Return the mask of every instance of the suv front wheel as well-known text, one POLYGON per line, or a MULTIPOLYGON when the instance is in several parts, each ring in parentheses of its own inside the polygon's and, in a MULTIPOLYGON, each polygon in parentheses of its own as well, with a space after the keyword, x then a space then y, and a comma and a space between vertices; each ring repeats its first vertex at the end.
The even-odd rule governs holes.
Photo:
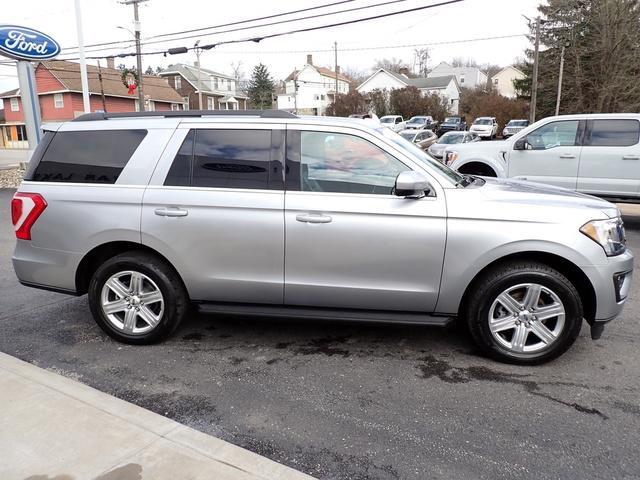
POLYGON ((516 262, 503 265, 487 273, 478 281, 466 308, 466 316, 470 332, 475 342, 484 353, 497 360, 520 364, 539 364, 558 357, 570 347, 578 336, 582 326, 583 310, 580 296, 573 284, 557 270, 538 262, 516 262))
POLYGON ((186 312, 188 304, 188 298, 184 287, 178 275, 166 263, 154 256, 144 252, 127 252, 109 259, 96 270, 89 285, 88 294, 91 311, 100 328, 113 338, 121 342, 133 344, 147 344, 156 342, 168 336, 178 327, 186 312))

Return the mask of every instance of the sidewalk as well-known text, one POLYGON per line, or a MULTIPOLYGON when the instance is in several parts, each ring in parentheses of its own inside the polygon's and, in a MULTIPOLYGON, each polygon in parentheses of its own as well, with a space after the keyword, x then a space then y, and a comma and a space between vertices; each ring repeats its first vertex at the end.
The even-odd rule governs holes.
POLYGON ((31 152, 32 151, 20 149, 8 149, 0 148, 0 170, 18 167, 21 162, 27 162, 31 152))
POLYGON ((221 440, 196 431, 178 423, 69 379, 39 368, 0 352, 0 476, 1 480, 165 480, 191 479, 242 480, 313 480, 309 476, 221 440))

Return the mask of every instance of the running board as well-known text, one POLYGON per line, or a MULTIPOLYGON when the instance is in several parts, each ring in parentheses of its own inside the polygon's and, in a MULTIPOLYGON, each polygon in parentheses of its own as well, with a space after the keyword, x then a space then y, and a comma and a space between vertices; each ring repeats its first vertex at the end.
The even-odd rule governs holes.
POLYGON ((256 304, 213 303, 205 302, 196 302, 196 306, 202 313, 240 315, 282 318, 292 318, 318 320, 333 320, 363 322, 373 322, 403 324, 413 324, 444 327, 450 324, 454 319, 450 316, 437 316, 419 312, 387 311, 356 309, 312 308, 308 307, 256 304))

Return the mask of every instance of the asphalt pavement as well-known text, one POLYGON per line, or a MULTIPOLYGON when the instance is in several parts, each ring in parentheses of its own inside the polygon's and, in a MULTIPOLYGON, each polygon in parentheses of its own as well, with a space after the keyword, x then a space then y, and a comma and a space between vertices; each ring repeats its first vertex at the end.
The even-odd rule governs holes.
MULTIPOLYGON (((8 206, 12 191, 0 190, 0 351, 65 376, 322 479, 552 479, 563 478, 618 479, 640 478, 640 426, 639 279, 635 283, 624 313, 606 328, 601 341, 591 341, 586 325, 572 349, 552 363, 536 367, 519 367, 500 364, 478 356, 466 335, 457 329, 288 321, 192 314, 173 338, 160 345, 140 347, 118 344, 102 333, 90 316, 86 297, 72 297, 21 287, 14 277, 10 259, 14 241, 8 206)), ((640 217, 627 217, 629 247, 640 253, 640 217)))

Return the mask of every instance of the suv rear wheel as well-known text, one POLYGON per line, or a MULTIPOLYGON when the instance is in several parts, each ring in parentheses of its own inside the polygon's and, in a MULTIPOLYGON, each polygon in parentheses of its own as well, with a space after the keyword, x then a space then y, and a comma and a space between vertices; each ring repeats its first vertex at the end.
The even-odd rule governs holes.
POLYGON ((522 364, 540 364, 555 358, 563 353, 573 344, 581 329, 583 317, 583 310, 580 296, 573 284, 558 271, 546 265, 532 262, 514 262, 499 267, 485 274, 479 281, 467 305, 466 316, 470 332, 475 342, 484 353, 493 358, 504 362, 522 364))
POLYGON ((147 344, 156 342, 170 335, 178 326, 184 317, 188 304, 188 298, 180 278, 165 262, 152 255, 142 252, 127 252, 111 258, 105 262, 96 270, 89 284, 88 294, 91 311, 100 328, 113 338, 124 343, 137 344, 147 344))

